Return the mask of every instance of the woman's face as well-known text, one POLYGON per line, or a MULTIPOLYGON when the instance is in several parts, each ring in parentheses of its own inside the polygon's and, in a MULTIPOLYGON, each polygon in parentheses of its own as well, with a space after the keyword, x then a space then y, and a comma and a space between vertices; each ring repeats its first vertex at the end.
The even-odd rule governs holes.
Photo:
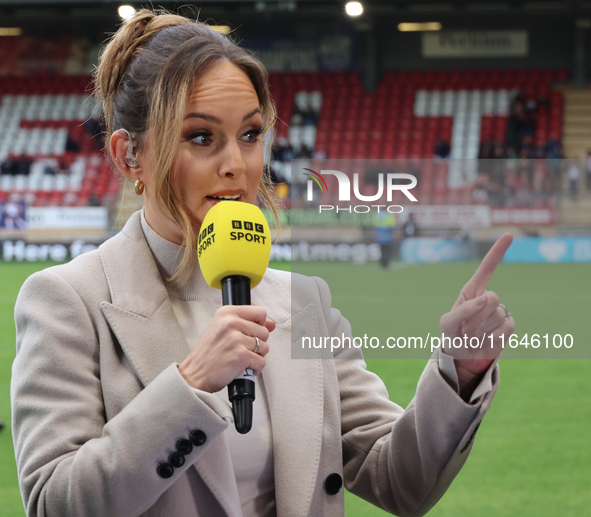
MULTIPOLYGON (((175 195, 192 220, 194 229, 197 234, 207 211, 222 199, 231 199, 251 203, 255 202, 264 165, 263 145, 260 135, 263 126, 258 97, 253 85, 247 75, 235 65, 225 60, 216 64, 195 83, 188 97, 182 128, 181 139, 170 173, 170 180, 175 195)), ((150 171, 143 167, 146 178, 146 218, 151 227, 164 238, 178 243, 182 242, 181 231, 160 213, 150 188, 150 171)))

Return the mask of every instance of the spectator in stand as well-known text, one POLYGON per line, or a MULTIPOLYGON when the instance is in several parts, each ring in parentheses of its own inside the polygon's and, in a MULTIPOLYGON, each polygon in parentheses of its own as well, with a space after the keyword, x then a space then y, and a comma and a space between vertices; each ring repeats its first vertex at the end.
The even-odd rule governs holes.
POLYGON ((495 141, 494 144, 494 148, 492 158, 495 159, 504 159, 506 156, 505 148, 503 144, 501 142, 495 141))
POLYGON ((272 144, 271 153, 271 162, 282 161, 282 153, 283 149, 280 143, 281 138, 277 139, 275 139, 272 144))
MULTIPOLYGON (((511 106, 510 115, 508 119, 506 138, 505 142, 507 147, 515 147, 519 153, 526 137, 534 138, 536 126, 535 118, 537 109, 537 101, 530 99, 526 99, 523 93, 519 93, 512 102, 511 106)), ((526 146, 531 145, 527 140, 526 146)))
POLYGON ((545 189, 545 176, 544 172, 541 168, 536 166, 533 171, 532 186, 532 190, 535 197, 535 201, 536 205, 539 202, 544 203, 547 199, 548 194, 545 189))
POLYGON ((488 201, 489 205, 494 206, 504 206, 506 203, 502 181, 495 180, 489 183, 488 192, 488 201))
POLYGON ((518 148, 519 144, 520 132, 522 121, 521 119, 522 109, 518 107, 519 105, 515 100, 511 107, 511 113, 508 119, 507 123, 506 140, 505 142, 507 146, 518 148))
POLYGON ((92 117, 85 121, 84 125, 91 136, 93 138, 99 134, 100 134, 100 127, 101 129, 100 121, 99 117, 95 116, 92 117))
POLYGON ((99 115, 95 115, 89 119, 85 122, 85 126, 88 132, 91 136, 95 149, 100 150, 104 150, 104 133, 105 129, 103 121, 99 115))
POLYGON ((564 158, 562 150, 562 146, 560 142, 556 140, 550 140, 546 146, 546 154, 547 166, 550 176, 548 180, 551 185, 550 191, 553 193, 557 191, 560 186, 563 164, 561 160, 564 158))
POLYGON ((493 141, 489 139, 482 141, 480 145, 479 155, 479 159, 489 159, 493 157, 493 153, 494 145, 493 141))
POLYGON ((66 140, 65 150, 68 152, 72 152, 76 153, 80 151, 80 147, 78 143, 73 139, 72 135, 68 134, 67 141, 66 140))
POLYGON ((578 185, 580 177, 580 173, 579 166, 576 161, 572 161, 569 166, 568 171, 568 177, 570 190, 570 194, 572 201, 577 201, 578 185))
POLYGON ((519 176, 523 178, 523 181, 527 183, 528 186, 531 181, 533 176, 533 165, 529 155, 527 149, 522 149, 520 152, 517 171, 519 176))
POLYGON ((100 200, 95 193, 92 193, 88 201, 88 206, 92 207, 96 207, 101 206, 101 202, 100 200))
POLYGON ((564 157, 561 142, 556 140, 551 140, 547 143, 546 150, 546 159, 563 159, 564 157))
POLYGON ((586 165, 586 186, 587 190, 591 190, 591 150, 587 150, 586 165))
POLYGON ((441 140, 443 139, 438 139, 435 145, 434 152, 436 158, 446 158, 449 156, 450 152, 450 146, 448 142, 441 140))
POLYGON ((55 175, 58 169, 59 169, 59 165, 56 159, 54 158, 46 158, 39 161, 43 169, 44 174, 49 175, 55 175))
POLYGON ((294 114, 292 118, 292 124, 304 126, 317 124, 317 114, 309 102, 309 96, 307 101, 300 105, 296 104, 294 111, 294 114))
POLYGON ((309 125, 316 125, 317 121, 317 115, 311 108, 302 113, 303 119, 303 124, 304 126, 309 125))
POLYGON ((505 181, 503 187, 503 194, 505 202, 505 206, 511 206, 514 204, 514 200, 517 190, 519 183, 519 179, 516 173, 510 170, 505 176, 505 181))
POLYGON ((295 152, 292 146, 287 139, 283 138, 279 138, 278 155, 278 160, 284 162, 288 162, 295 158, 295 152))
MULTIPOLYGON (((479 174, 476 179, 472 196, 476 204, 487 204, 488 200, 488 185, 490 181, 490 176, 487 170, 481 170, 479 174)), ((480 162, 481 165, 484 165, 483 162, 480 162)))
POLYGON ((302 144, 299 150, 296 154, 295 158, 298 159, 311 159, 312 157, 312 151, 308 148, 306 144, 302 144))
POLYGON ((296 110, 293 114, 291 120, 291 125, 294 126, 302 126, 304 121, 304 117, 303 117, 302 113, 296 110))
POLYGON ((518 158, 518 154, 516 148, 512 146, 508 146, 506 149, 506 158, 509 159, 514 159, 518 158))
MULTIPOLYGON (((280 137, 273 142, 271 154, 271 164, 270 171, 271 179, 274 184, 280 184, 285 183, 288 187, 292 187, 291 180, 291 175, 289 170, 290 166, 290 160, 298 158, 302 159, 307 159, 311 158, 311 153, 303 143, 297 154, 293 147, 286 138, 280 137)), ((294 196, 298 196, 298 186, 293 191, 294 196)))
POLYGON ((30 171, 31 161, 25 154, 21 155, 17 163, 16 174, 21 175, 28 175, 30 171))
POLYGON ((24 211, 24 203, 11 200, 4 205, 3 212, 2 224, 1 226, 8 230, 18 230, 26 228, 26 223, 24 211))
POLYGON ((538 104, 537 100, 533 99, 527 99, 525 102, 525 107, 526 113, 536 116, 535 115, 537 112, 538 104))
POLYGON ((11 159, 7 157, 7 159, 3 161, 0 167, 0 174, 3 175, 12 175, 12 171, 13 163, 11 159))
POLYGON ((63 159, 62 158, 59 162, 59 164, 57 172, 59 174, 69 174, 70 172, 69 166, 65 160, 63 159))
POLYGON ((535 154, 535 147, 533 143, 533 136, 527 135, 522 138, 520 156, 527 158, 534 158, 535 154))

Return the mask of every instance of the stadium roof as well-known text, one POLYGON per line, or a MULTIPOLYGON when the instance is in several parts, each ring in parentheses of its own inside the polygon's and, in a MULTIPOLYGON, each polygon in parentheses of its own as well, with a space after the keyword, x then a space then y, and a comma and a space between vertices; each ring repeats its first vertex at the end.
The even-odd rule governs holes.
MULTIPOLYGON (((362 0, 367 12, 394 12, 398 11, 415 12, 470 11, 497 11, 501 10, 510 11, 591 11, 591 0, 362 0)), ((168 8, 191 5, 198 7, 205 6, 239 6, 243 9, 249 9, 259 12, 265 10, 306 11, 332 9, 342 9, 347 0, 210 0, 187 2, 163 0, 154 3, 149 1, 99 0, 0 0, 0 6, 54 6, 58 8, 62 6, 91 6, 95 7, 126 3, 138 7, 148 5, 161 5, 168 8)))

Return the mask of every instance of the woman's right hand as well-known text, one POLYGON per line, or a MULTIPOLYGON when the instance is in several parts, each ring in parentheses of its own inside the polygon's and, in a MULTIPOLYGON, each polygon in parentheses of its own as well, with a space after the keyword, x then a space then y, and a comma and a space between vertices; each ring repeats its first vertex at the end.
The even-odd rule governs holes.
POLYGON ((269 351, 268 339, 270 332, 275 329, 275 322, 266 319, 266 310, 258 306, 234 306, 230 305, 219 308, 203 335, 187 358, 180 364, 179 371, 190 386, 212 393, 221 390, 247 368, 251 368, 259 374, 265 365, 264 357, 269 351), (258 351, 254 353, 257 343, 255 338, 259 338, 260 346, 258 351))

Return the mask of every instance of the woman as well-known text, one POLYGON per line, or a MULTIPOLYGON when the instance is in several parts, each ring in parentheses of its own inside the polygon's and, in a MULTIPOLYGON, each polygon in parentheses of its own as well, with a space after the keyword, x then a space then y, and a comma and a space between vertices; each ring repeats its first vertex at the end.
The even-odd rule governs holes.
MULTIPOLYGON (((13 430, 20 485, 28 516, 239 516, 344 515, 343 480, 347 488, 386 510, 404 515, 422 515, 440 498, 467 457, 477 426, 490 404, 499 380, 495 357, 454 358, 444 354, 433 356, 419 382, 416 396, 405 411, 390 401, 382 382, 366 369, 358 349, 342 350, 335 359, 291 360, 291 341, 305 335, 326 336, 352 333, 349 324, 330 304, 330 293, 324 281, 272 270, 252 292, 253 307, 220 307, 220 292, 207 287, 195 262, 195 236, 208 209, 224 197, 254 204, 257 195, 273 208, 263 175, 264 161, 261 134, 274 124, 274 112, 263 67, 254 58, 202 24, 175 15, 157 15, 143 9, 123 25, 103 53, 97 75, 97 89, 103 100, 110 152, 117 170, 136 183, 136 194, 144 196, 145 209, 131 217, 124 230, 99 248, 68 263, 34 274, 23 286, 16 305, 17 351, 12 380, 13 430), (259 374, 252 432, 242 436, 234 432, 224 387, 248 366, 259 374)), ((511 334, 514 322, 499 305, 499 297, 483 289, 511 239, 505 236, 495 246, 441 323, 445 335, 511 334)))

